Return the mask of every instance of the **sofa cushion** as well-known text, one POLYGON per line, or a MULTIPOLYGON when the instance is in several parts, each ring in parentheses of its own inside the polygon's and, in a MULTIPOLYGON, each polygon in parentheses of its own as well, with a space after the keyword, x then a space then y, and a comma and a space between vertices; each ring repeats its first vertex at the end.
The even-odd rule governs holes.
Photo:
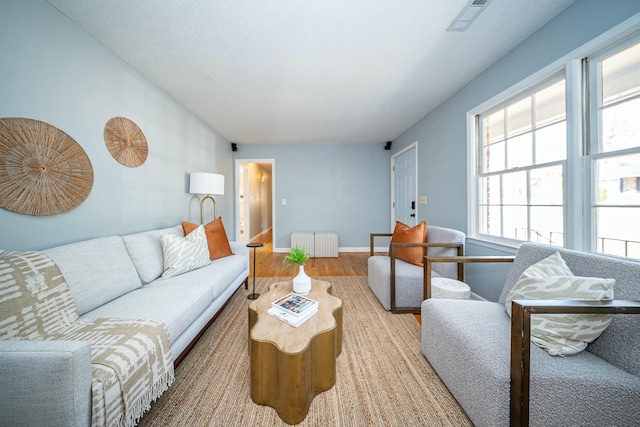
MULTIPOLYGON (((120 319, 145 319, 158 321, 166 324, 171 344, 175 341, 206 308, 213 300, 211 289, 204 285, 194 283, 190 286, 166 286, 154 288, 145 287, 138 289, 85 314, 82 318, 100 318, 104 317, 120 319)), ((174 360, 178 355, 172 354, 174 360)))
MULTIPOLYGON (((510 317, 512 300, 521 299, 565 299, 588 300, 613 300, 613 286, 616 280, 588 277, 582 277, 574 276, 558 252, 532 265, 523 272, 516 284, 507 295, 505 307, 510 317)), ((545 315, 532 315, 531 320, 531 341, 551 354, 560 356, 577 354, 586 348, 588 344, 598 338, 610 323, 613 315, 585 314, 547 314, 545 315)))
MULTIPOLYGON (((400 222, 396 222, 391 240, 391 243, 427 243, 427 228, 426 221, 423 221, 416 226, 412 227, 400 222)), ((426 247, 408 247, 406 248, 396 248, 396 258, 418 266, 423 266, 426 253, 426 247)))
POLYGON ((163 233, 183 237, 182 227, 179 225, 172 227, 127 235, 122 237, 131 258, 143 283, 148 283, 160 277, 164 270, 164 263, 162 247, 160 240, 160 234, 163 233))
POLYGON ((89 240, 49 249, 42 251, 47 255, 58 265, 69 287, 76 304, 77 311, 81 315, 141 286, 137 271, 120 236, 112 236, 89 240))
POLYGON ((164 271, 161 278, 170 278, 210 264, 210 261, 204 228, 201 224, 191 233, 184 237, 161 233, 160 240, 162 245, 164 261, 164 271))
POLYGON ((238 276, 246 270, 246 260, 245 256, 233 255, 212 261, 207 266, 176 276, 166 279, 162 278, 152 282, 144 286, 146 288, 172 286, 176 286, 186 288, 196 285, 202 285, 206 286, 211 290, 213 299, 217 298, 238 276))
MULTIPOLYGON (((233 253, 230 246, 229 241, 224 228, 221 217, 218 218, 204 226, 210 258, 212 260, 232 255, 233 253)), ((199 226, 189 222, 182 222, 183 231, 185 236, 195 230, 199 226)))

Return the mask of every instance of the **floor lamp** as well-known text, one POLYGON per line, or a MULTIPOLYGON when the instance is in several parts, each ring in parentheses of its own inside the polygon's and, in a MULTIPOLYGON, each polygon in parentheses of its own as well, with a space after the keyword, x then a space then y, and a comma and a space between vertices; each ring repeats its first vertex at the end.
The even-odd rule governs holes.
POLYGON ((255 300, 256 299, 261 295, 255 292, 256 269, 256 248, 264 246, 263 245, 263 243, 257 242, 255 243, 249 243, 245 246, 252 248, 253 248, 253 254, 254 252, 253 261, 253 292, 246 297, 251 300, 255 300))
POLYGON ((210 195, 224 195, 224 175, 204 172, 195 172, 190 174, 190 180, 189 193, 194 194, 201 194, 205 195, 200 202, 200 218, 201 224, 204 224, 204 204, 207 199, 209 199, 213 202, 214 208, 214 220, 217 218, 216 205, 215 199, 210 195))

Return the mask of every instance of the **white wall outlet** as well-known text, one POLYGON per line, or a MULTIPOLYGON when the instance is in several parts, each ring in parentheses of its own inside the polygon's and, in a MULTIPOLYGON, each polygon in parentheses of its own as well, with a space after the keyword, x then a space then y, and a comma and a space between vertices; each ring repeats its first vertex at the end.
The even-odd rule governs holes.
POLYGON ((427 197, 425 196, 420 196, 419 199, 419 204, 422 205, 426 205, 427 203, 427 197))
POLYGON ((287 202, 285 198, 283 198, 282 201, 282 205, 286 205, 287 202))

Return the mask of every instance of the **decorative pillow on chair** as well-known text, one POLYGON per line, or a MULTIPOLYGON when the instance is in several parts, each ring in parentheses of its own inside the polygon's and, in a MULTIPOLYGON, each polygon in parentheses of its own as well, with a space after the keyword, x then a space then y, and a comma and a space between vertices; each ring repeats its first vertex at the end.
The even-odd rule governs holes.
MULTIPOLYGON (((511 304, 513 300, 522 299, 560 299, 583 300, 613 300, 614 279, 605 279, 593 277, 584 277, 574 276, 558 252, 531 266, 525 270, 507 296, 505 306, 507 312, 511 317, 511 304)), ((531 341, 552 355, 557 356, 571 355, 576 354, 585 349, 589 343, 593 341, 602 334, 611 321, 613 315, 583 314, 548 314, 544 315, 531 315, 531 341)))
POLYGON ((184 237, 177 236, 171 234, 161 233, 160 239, 162 245, 164 260, 164 271, 161 278, 168 278, 208 265, 210 262, 205 233, 204 226, 200 225, 191 233, 184 237))
MULTIPOLYGON (((409 227, 409 226, 400 222, 397 222, 391 239, 391 243, 427 243, 427 226, 426 221, 424 221, 413 227, 409 227)), ((426 253, 426 248, 422 247, 410 247, 406 248, 396 248, 396 258, 400 259, 409 263, 414 264, 419 266, 423 266, 426 253)))
MULTIPOLYGON (((221 217, 218 218, 204 226, 205 233, 209 252, 211 260, 233 255, 222 221, 221 217)), ((198 225, 188 222, 182 222, 182 225, 185 236, 190 233, 198 227, 198 225)))

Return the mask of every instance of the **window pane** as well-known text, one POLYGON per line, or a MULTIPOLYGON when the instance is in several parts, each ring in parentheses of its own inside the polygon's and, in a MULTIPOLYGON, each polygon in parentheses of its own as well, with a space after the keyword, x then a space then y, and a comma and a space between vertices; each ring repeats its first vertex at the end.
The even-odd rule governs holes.
POLYGON ((550 207, 534 206, 530 208, 531 216, 530 220, 531 226, 531 240, 533 241, 560 246, 564 246, 563 217, 563 207, 550 207))
POLYGON ((532 133, 527 133, 507 140, 507 167, 510 168, 528 166, 532 165, 532 133))
POLYGON ((516 135, 531 130, 532 127, 531 122, 531 97, 528 97, 518 102, 511 105, 507 108, 507 128, 508 136, 516 135))
POLYGON ((480 203, 484 205, 500 205, 500 176, 491 176, 489 177, 484 177, 480 179, 480 203))
POLYGON ((481 206, 480 209, 481 214, 480 223, 480 233, 496 236, 501 236, 501 211, 499 206, 481 206))
POLYGON ((503 174, 503 204, 508 205, 527 205, 527 192, 526 171, 521 171, 519 172, 503 174))
POLYGON ((505 142, 501 142, 485 147, 484 170, 486 172, 493 172, 500 171, 505 169, 505 142))
POLYGON ((504 110, 501 110, 488 117, 484 120, 485 124, 484 128, 486 133, 486 143, 493 143, 504 139, 504 110))
POLYGON ((603 152, 608 152, 616 150, 640 146, 640 98, 620 104, 617 104, 611 107, 605 108, 602 112, 602 148, 603 152))
POLYGON ((541 127, 553 123, 564 120, 566 116, 565 81, 563 80, 539 92, 535 96, 536 127, 541 127))
POLYGON ((505 237, 522 240, 528 240, 527 233, 527 206, 503 206, 504 218, 504 232, 503 236, 505 237))
POLYGON ((640 94, 640 44, 636 44, 602 61, 603 106, 640 94))
POLYGON ((531 170, 530 175, 530 183, 531 205, 563 205, 563 183, 562 166, 558 165, 554 166, 541 168, 531 170))
POLYGON ((538 164, 566 159, 566 122, 563 121, 559 123, 539 129, 535 133, 535 164, 538 164))
POLYGON ((597 189, 596 213, 597 229, 597 251, 606 253, 640 258, 640 228, 639 224, 640 212, 640 153, 598 159, 596 163, 597 189))
POLYGON ((563 186, 564 161, 567 155, 566 82, 557 75, 545 87, 523 92, 518 101, 510 103, 506 101, 502 110, 481 114, 478 154, 482 156, 480 163, 482 176, 478 176, 478 224, 477 229, 479 233, 507 239, 528 240, 532 238, 529 214, 533 208, 546 214, 537 220, 536 227, 547 235, 547 241, 554 236, 553 241, 562 244, 563 238, 564 191, 563 186), (551 166, 541 167, 536 165, 556 163, 551 166))
POLYGON ((600 207, 596 209, 597 223, 597 252, 640 258, 640 227, 638 227, 638 220, 640 217, 640 208, 636 207, 600 207))
MULTIPOLYGON (((596 160, 596 172, 598 187, 597 200, 596 204, 603 205, 640 205, 640 154, 628 154, 630 155, 614 156, 596 160)), ((640 229, 637 222, 624 224, 626 227, 640 229)))

